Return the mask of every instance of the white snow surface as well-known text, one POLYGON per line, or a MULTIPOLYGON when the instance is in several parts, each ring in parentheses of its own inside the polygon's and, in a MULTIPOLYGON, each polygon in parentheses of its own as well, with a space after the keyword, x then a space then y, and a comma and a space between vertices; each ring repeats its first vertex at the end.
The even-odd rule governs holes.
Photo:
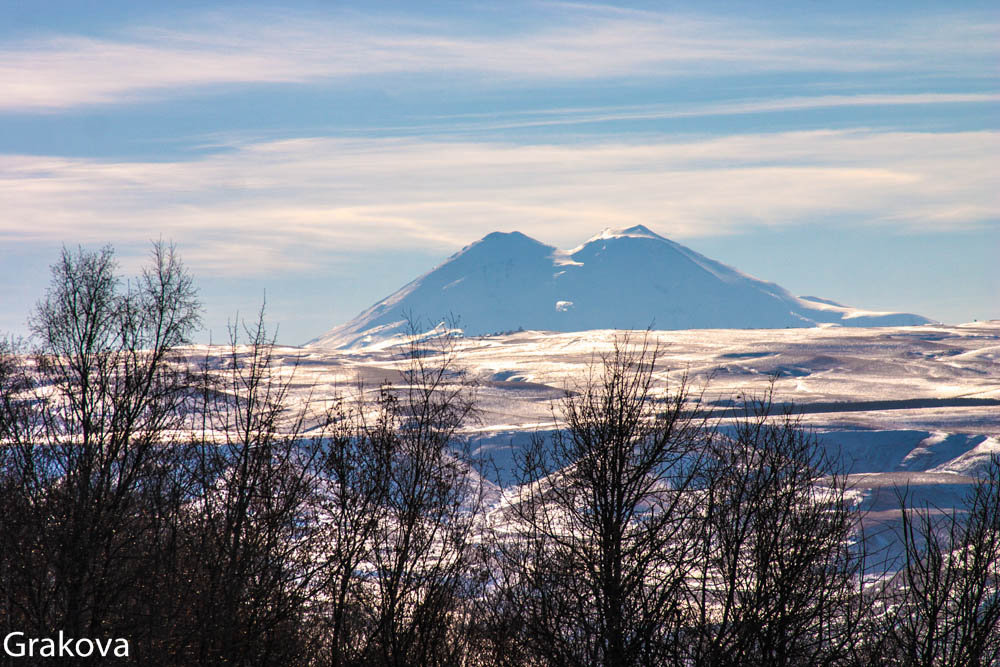
MULTIPOLYGON (((496 465, 485 469, 489 501, 495 509, 518 492, 512 466, 516 454, 533 436, 545 436, 560 427, 561 400, 600 368, 600 359, 626 334, 634 344, 646 339, 660 350, 654 373, 654 393, 671 392, 685 379, 705 409, 714 410, 725 428, 727 407, 741 394, 762 394, 773 380, 775 401, 795 405, 803 423, 849 476, 850 496, 865 512, 863 523, 877 546, 898 550, 899 506, 897 491, 905 488, 910 506, 960 510, 971 485, 1000 446, 1000 320, 953 326, 934 325, 870 328, 827 327, 747 330, 734 329, 645 331, 597 330, 577 332, 526 331, 499 335, 469 336, 445 328, 405 340, 389 338, 376 345, 351 349, 320 345, 275 348, 274 372, 289 383, 291 407, 306 405, 318 415, 341 397, 346 401, 375 398, 383 381, 403 386, 410 351, 431 368, 440 367, 443 346, 453 345, 449 356, 473 383, 480 416, 462 432, 475 452, 491 458, 496 465)), ((228 348, 197 346, 189 351, 194 359, 207 359, 211 367, 224 371, 228 348)))
POLYGON ((776 284, 760 280, 673 242, 640 225, 622 230, 607 229, 572 250, 559 250, 518 232, 492 233, 459 251, 442 264, 346 322, 308 343, 313 346, 350 348, 379 345, 407 333, 409 319, 426 324, 425 329, 447 320, 471 336, 525 330, 568 332, 602 329, 748 329, 803 328, 835 325, 855 327, 920 325, 931 321, 915 314, 864 311, 815 297, 796 297, 776 284))
MULTIPOLYGON (((873 328, 824 327, 783 329, 651 331, 648 336, 661 350, 655 373, 657 393, 676 387, 685 376, 706 407, 722 412, 739 393, 764 391, 775 374, 775 401, 796 405, 805 426, 813 430, 863 493, 902 483, 947 506, 1000 448, 1000 372, 996 352, 1000 343, 1000 320, 953 326, 931 325, 873 328)), ((495 458, 508 482, 513 453, 533 435, 557 428, 561 398, 584 381, 588 372, 625 332, 608 329, 565 333, 529 331, 500 335, 456 337, 454 330, 414 339, 425 363, 436 364, 436 346, 451 333, 455 360, 475 382, 481 419, 465 431, 475 447, 495 458)), ((356 396, 359 379, 372 397, 382 381, 402 383, 409 344, 388 342, 354 350, 321 345, 277 349, 283 374, 292 376, 292 399, 312 402, 318 410, 339 395, 356 396)), ((639 341, 646 332, 632 331, 631 341, 639 341)))

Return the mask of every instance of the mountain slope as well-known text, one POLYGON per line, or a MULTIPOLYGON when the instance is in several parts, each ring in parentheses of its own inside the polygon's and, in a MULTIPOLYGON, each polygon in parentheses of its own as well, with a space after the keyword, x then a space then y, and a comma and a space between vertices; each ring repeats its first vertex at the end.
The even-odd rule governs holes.
POLYGON ((931 321, 915 314, 862 312, 825 299, 795 297, 778 285, 753 278, 658 235, 641 225, 623 230, 606 230, 573 250, 561 251, 517 232, 489 234, 346 323, 309 343, 341 347, 369 345, 406 332, 408 316, 432 324, 453 316, 468 336, 519 329, 574 331, 609 328, 632 329, 783 328, 837 324, 845 326, 896 326, 922 324, 931 321))

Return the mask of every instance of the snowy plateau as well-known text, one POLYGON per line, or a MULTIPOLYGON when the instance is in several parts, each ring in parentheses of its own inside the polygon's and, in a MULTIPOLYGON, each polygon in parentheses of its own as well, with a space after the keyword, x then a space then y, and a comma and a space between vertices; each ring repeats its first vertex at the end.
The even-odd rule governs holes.
MULTIPOLYGON (((911 502, 956 508, 976 474, 1000 448, 1000 321, 941 326, 917 315, 859 311, 822 299, 794 297, 784 289, 741 273, 639 227, 621 231, 605 231, 574 250, 559 251, 519 234, 491 234, 348 322, 302 347, 275 349, 301 401, 328 401, 331 396, 356 394, 359 383, 374 393, 382 381, 401 382, 413 340, 405 334, 405 314, 424 318, 449 312, 460 317, 462 330, 452 330, 455 357, 475 384, 482 417, 465 432, 476 448, 496 460, 500 487, 510 484, 513 453, 531 437, 559 427, 560 399, 580 383, 627 328, 635 341, 645 335, 662 351, 654 373, 660 391, 677 386, 685 376, 706 407, 725 420, 726 409, 740 393, 762 393, 775 376, 775 400, 790 405, 849 474, 853 493, 875 522, 899 516, 894 488, 909 488, 911 502)), ((415 337, 432 364, 438 327, 415 337)))

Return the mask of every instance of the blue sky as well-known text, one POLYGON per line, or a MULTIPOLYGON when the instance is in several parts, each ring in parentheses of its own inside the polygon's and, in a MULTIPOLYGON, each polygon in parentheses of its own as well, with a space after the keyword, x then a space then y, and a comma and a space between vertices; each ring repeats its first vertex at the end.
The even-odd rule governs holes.
POLYGON ((572 247, 604 228, 639 224, 795 293, 822 296, 862 308, 913 311, 948 323, 1000 317, 1000 127, 1000 14, 993 3, 838 3, 831 13, 820 3, 666 3, 591 4, 570 2, 448 3, 166 3, 38 1, 0 4, 0 331, 24 335, 27 313, 43 293, 60 246, 115 244, 124 271, 139 267, 153 238, 173 240, 200 285, 206 309, 204 339, 222 340, 232 316, 255 312, 264 294, 281 342, 298 344, 347 319, 487 232, 518 230, 559 247, 572 247))

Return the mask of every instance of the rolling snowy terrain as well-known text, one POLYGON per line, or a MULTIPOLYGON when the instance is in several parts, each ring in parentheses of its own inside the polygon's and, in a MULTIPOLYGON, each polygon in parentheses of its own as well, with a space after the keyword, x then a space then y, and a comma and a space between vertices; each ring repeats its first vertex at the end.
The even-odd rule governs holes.
POLYGON ((431 324, 452 318, 468 336, 527 329, 565 332, 601 329, 766 329, 836 325, 856 327, 918 325, 931 321, 914 314, 862 311, 816 297, 796 297, 778 285, 756 279, 660 236, 640 225, 624 230, 605 230, 575 249, 559 250, 518 233, 492 233, 463 249, 435 268, 340 326, 310 342, 326 346, 353 347, 378 344, 408 331, 410 318, 431 324))
MULTIPOLYGON (((685 375, 695 390, 704 389, 703 404, 724 419, 730 400, 740 392, 762 392, 776 373, 775 400, 793 404, 830 452, 841 459, 858 496, 872 512, 872 521, 895 516, 895 486, 908 486, 915 503, 929 502, 944 508, 957 506, 972 478, 992 454, 1000 451, 1000 321, 952 326, 928 325, 909 327, 859 328, 836 327, 783 329, 654 331, 649 334, 663 351, 655 373, 660 389, 675 387, 685 375)), ((589 368, 622 332, 608 329, 568 333, 532 331, 456 339, 455 357, 476 383, 482 419, 465 431, 477 448, 493 457, 500 466, 501 484, 509 483, 511 454, 533 434, 557 427, 560 398, 584 379, 589 368)), ((285 373, 294 374, 293 396, 319 406, 337 395, 356 396, 358 379, 373 393, 384 379, 398 383, 406 366, 407 345, 384 345, 346 350, 318 343, 304 348, 278 348, 285 373)), ((434 340, 426 340, 427 362, 433 363, 434 340)), ((635 341, 643 332, 632 332, 635 341)))

